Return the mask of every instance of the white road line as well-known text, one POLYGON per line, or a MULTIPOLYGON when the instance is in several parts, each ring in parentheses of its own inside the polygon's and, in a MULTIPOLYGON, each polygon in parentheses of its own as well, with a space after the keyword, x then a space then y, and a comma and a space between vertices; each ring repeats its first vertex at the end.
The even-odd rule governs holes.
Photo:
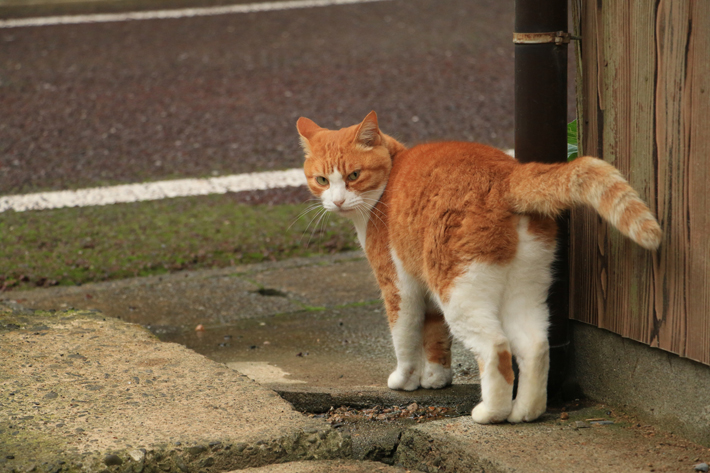
POLYGON ((391 0, 295 0, 222 6, 150 11, 102 14, 73 15, 0 20, 0 28, 10 28, 38 26, 112 22, 159 19, 170 19, 205 16, 287 10, 353 4, 378 2, 391 0))
MULTIPOLYGON (((295 187, 308 184, 301 168, 281 171, 239 174, 214 178, 173 180, 83 189, 72 191, 61 191, 5 196, 0 196, 0 213, 10 210, 18 212, 72 207, 96 206, 154 200, 158 200, 166 198, 196 196, 234 192, 261 190, 276 188, 295 187)), ((507 154, 514 156, 514 149, 506 149, 507 154)))
POLYGON ((0 197, 0 213, 11 210, 16 212, 72 207, 95 206, 163 199, 164 198, 195 196, 233 192, 260 190, 305 185, 307 181, 301 168, 282 171, 243 174, 203 179, 186 179, 83 189, 72 191, 62 191, 0 197))

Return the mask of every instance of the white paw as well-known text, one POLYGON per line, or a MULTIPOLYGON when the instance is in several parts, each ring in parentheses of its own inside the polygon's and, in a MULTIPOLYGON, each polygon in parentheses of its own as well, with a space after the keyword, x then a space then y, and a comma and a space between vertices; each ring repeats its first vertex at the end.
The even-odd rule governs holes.
POLYGON ((452 370, 449 368, 445 368, 439 364, 427 364, 421 378, 421 387, 428 389, 439 389, 447 386, 452 383, 452 370))
POLYGON ((481 401, 472 411, 472 418, 474 422, 481 424, 499 423, 505 421, 510 412, 510 409, 503 409, 496 411, 491 411, 481 401))
POLYGON ((532 422, 541 416, 546 410, 546 402, 544 399, 531 405, 528 403, 513 401, 513 408, 507 419, 510 423, 532 422))
POLYGON ((418 371, 413 369, 408 371, 398 369, 391 373, 388 379, 388 386, 390 389, 397 390, 412 391, 418 389, 420 385, 419 381, 420 379, 420 374, 418 371))

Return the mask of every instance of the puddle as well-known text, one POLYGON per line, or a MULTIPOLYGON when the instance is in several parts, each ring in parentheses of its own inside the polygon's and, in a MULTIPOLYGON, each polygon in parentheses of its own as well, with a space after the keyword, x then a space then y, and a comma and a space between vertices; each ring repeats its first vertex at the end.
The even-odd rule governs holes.
POLYGON ((268 362, 227 362, 226 364, 228 367, 241 373, 261 384, 277 383, 280 384, 305 384, 305 381, 298 380, 287 378, 289 374, 278 367, 272 365, 268 362))
POLYGON ((320 387, 383 386, 396 363, 386 319, 380 306, 368 305, 323 311, 305 311, 255 319, 240 320, 228 325, 206 327, 204 331, 184 330, 168 330, 164 327, 152 327, 153 332, 162 340, 181 344, 216 361, 245 368, 254 374, 244 373, 264 384, 277 384, 298 382, 320 387))
MULTIPOLYGON (((179 343, 218 362, 227 364, 262 384, 280 392, 287 389, 279 385, 304 386, 316 393, 331 389, 356 393, 366 391, 371 394, 377 390, 400 395, 418 402, 415 394, 387 390, 387 378, 397 364, 387 321, 381 305, 361 305, 346 308, 298 312, 261 318, 239 320, 228 325, 208 326, 202 332, 192 329, 168 330, 164 327, 151 327, 161 340, 179 343)), ((453 350, 454 384, 468 386, 478 382, 477 364, 472 354, 454 341, 453 350)), ((435 396, 452 393, 457 389, 419 390, 419 397, 424 393, 435 396)), ((372 397, 384 402, 384 393, 372 397)))

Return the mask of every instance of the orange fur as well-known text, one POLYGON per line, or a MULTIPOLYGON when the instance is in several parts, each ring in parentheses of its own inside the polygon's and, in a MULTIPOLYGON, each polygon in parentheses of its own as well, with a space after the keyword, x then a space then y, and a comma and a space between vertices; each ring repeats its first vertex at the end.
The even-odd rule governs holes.
POLYGON ((549 164, 535 163, 522 164, 497 149, 477 143, 447 142, 423 144, 409 149, 380 131, 374 111, 360 124, 334 131, 323 129, 307 118, 300 118, 297 125, 306 156, 304 170, 311 191, 331 210, 353 218, 360 240, 380 286, 398 354, 398 367, 387 383, 394 389, 415 389, 420 386, 442 387, 451 381, 450 328, 488 345, 484 358, 477 352, 481 374, 486 373, 489 404, 500 409, 487 410, 486 399, 471 413, 478 422, 488 422, 532 420, 544 412, 547 370, 546 309, 528 309, 527 303, 544 305, 557 228, 554 218, 564 210, 580 205, 590 205, 623 233, 643 247, 655 250, 661 243, 661 229, 646 205, 612 165, 596 158, 582 157, 568 163, 549 164), (495 293, 469 301, 470 287, 484 293, 506 278, 505 267, 528 286, 503 292, 518 314, 536 314, 535 334, 525 334, 526 346, 508 343, 498 324, 486 322, 497 315, 495 293), (516 402, 516 407, 495 401, 513 392, 512 351, 537 366, 536 378, 527 378, 525 402, 516 402), (477 337, 482 327, 494 336, 489 341, 477 337), (466 329, 467 316, 480 325, 475 331, 466 329), (415 348, 406 345, 406 341, 419 340, 415 348), (422 351, 427 362, 420 361, 422 351), (400 313, 406 316, 400 324, 400 313))
POLYGON ((301 118, 297 124, 306 155, 304 170, 312 193, 319 197, 326 187, 316 183, 316 177, 328 175, 338 168, 344 175, 362 169, 361 178, 345 185, 354 192, 364 192, 386 184, 385 190, 372 212, 378 217, 369 219, 365 249, 383 293, 391 324, 396 321, 399 307, 395 271, 388 249, 396 251, 408 272, 425 282, 445 300, 451 284, 472 261, 504 265, 513 259, 518 242, 517 224, 519 215, 530 215, 528 231, 552 245, 557 227, 552 218, 564 210, 580 204, 594 205, 602 216, 610 220, 614 205, 623 205, 621 213, 612 223, 642 246, 654 249, 660 244, 661 230, 654 218, 635 192, 612 165, 593 157, 581 157, 569 163, 553 164, 532 163, 521 164, 497 149, 479 143, 447 142, 424 144, 408 149, 391 137, 379 131, 374 111, 360 124, 334 131, 321 128, 309 119, 301 118), (638 228, 637 234, 630 234, 635 223, 638 228), (363 127, 369 127, 362 141, 363 127))
POLYGON ((555 244, 557 233, 557 224, 554 218, 541 216, 542 215, 534 214, 530 216, 527 229, 532 234, 550 244, 555 244))
POLYGON ((516 227, 517 217, 506 203, 505 177, 515 163, 511 158, 499 151, 480 144, 451 142, 420 145, 395 156, 387 187, 381 199, 383 212, 387 213, 389 220, 388 230, 390 244, 401 258, 408 272, 420 278, 439 293, 444 300, 452 282, 471 261, 501 264, 511 261, 515 254, 518 238, 516 227), (467 181, 465 186, 453 184, 464 175, 467 181))
POLYGON ((531 163, 515 166, 508 179, 510 184, 508 197, 513 210, 522 213, 536 213, 551 216, 577 205, 589 205, 595 208, 598 213, 623 233, 641 246, 648 249, 657 249, 661 243, 662 232, 654 217, 635 191, 612 165, 594 157, 581 157, 569 163, 561 164, 551 164, 531 163), (640 227, 637 232, 634 225, 640 227))
POLYGON ((508 351, 502 351, 498 353, 498 370, 508 384, 512 385, 514 382, 514 378, 515 378, 512 366, 512 354, 508 351))
POLYGON ((432 363, 437 363, 446 368, 451 367, 451 340, 448 329, 446 326, 443 314, 439 312, 426 312, 423 329, 423 344, 427 360, 432 363))

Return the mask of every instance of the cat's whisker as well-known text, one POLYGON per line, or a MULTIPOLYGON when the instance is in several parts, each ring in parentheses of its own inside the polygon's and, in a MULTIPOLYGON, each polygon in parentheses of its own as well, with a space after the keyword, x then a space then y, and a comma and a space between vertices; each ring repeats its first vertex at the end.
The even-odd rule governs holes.
POLYGON ((323 207, 320 205, 314 205, 308 209, 301 214, 298 218, 302 218, 307 216, 309 214, 314 211, 318 211, 323 207))
POLYGON ((373 207, 378 205, 379 204, 385 207, 389 207, 389 205, 383 202, 379 199, 370 198, 361 196, 360 197, 363 201, 374 202, 373 207))
POLYGON ((326 233, 330 218, 332 217, 332 213, 330 212, 329 211, 325 219, 324 220, 322 227, 322 230, 324 234, 326 233))
POLYGON ((363 198, 361 197, 362 202, 356 207, 363 213, 363 217, 367 222, 367 214, 373 215, 385 225, 385 227, 387 226, 385 221, 378 214, 378 213, 385 217, 385 213, 382 210, 375 207, 371 207, 369 204, 365 203, 363 198))
POLYGON ((315 225, 314 226, 306 246, 309 246, 311 241, 312 240, 315 233, 317 233, 319 225, 320 225, 324 218, 325 217, 329 217, 330 212, 324 209, 325 211, 321 213, 319 218, 315 225))
POLYGON ((364 222, 368 222, 369 220, 369 213, 367 209, 363 208, 362 204, 354 208, 357 210, 364 222))
POLYGON ((332 214, 331 212, 324 212, 317 224, 316 223, 315 233, 318 233, 325 234, 325 229, 332 214))
MULTIPOLYGON (((386 229, 387 227, 387 223, 383 220, 384 219, 377 214, 378 213, 371 212, 369 213, 372 215, 373 215, 383 224, 386 229)), ((383 214, 384 216, 384 213, 383 214)))
MULTIPOLYGON (((307 226, 304 230, 299 240, 299 244, 300 243, 307 232, 317 218, 319 222, 321 217, 322 219, 323 214, 327 212, 327 210, 326 209, 321 207, 316 214, 310 221, 307 226)), ((312 232, 308 242, 307 245, 310 244, 310 241, 312 237, 312 232)))
POLYGON ((320 204, 312 204, 309 206, 304 210, 296 217, 296 220, 302 217, 308 213, 309 213, 319 207, 320 207, 320 204))
POLYGON ((293 225, 298 221, 309 213, 317 209, 320 205, 318 204, 313 204, 301 212, 288 227, 287 230, 290 230, 293 225))
POLYGON ((376 207, 371 207, 370 210, 378 213, 383 216, 386 216, 385 212, 383 210, 376 207))
POLYGON ((388 207, 388 205, 379 198, 375 199, 376 198, 366 197, 361 195, 360 197, 363 201, 364 200, 381 203, 384 206, 388 207))
MULTIPOLYGON (((370 211, 373 211, 378 213, 382 215, 385 215, 385 211, 382 209, 377 207, 379 206, 377 205, 379 201, 375 201, 374 199, 370 199, 370 200, 375 202, 374 204, 370 203, 365 199, 363 199, 363 201, 368 207, 370 211)), ((383 203, 381 204, 386 207, 387 207, 387 205, 383 203)))
POLYGON ((300 216, 317 207, 320 206, 321 202, 319 199, 317 202, 309 204, 304 211, 303 210, 299 216, 300 216))

